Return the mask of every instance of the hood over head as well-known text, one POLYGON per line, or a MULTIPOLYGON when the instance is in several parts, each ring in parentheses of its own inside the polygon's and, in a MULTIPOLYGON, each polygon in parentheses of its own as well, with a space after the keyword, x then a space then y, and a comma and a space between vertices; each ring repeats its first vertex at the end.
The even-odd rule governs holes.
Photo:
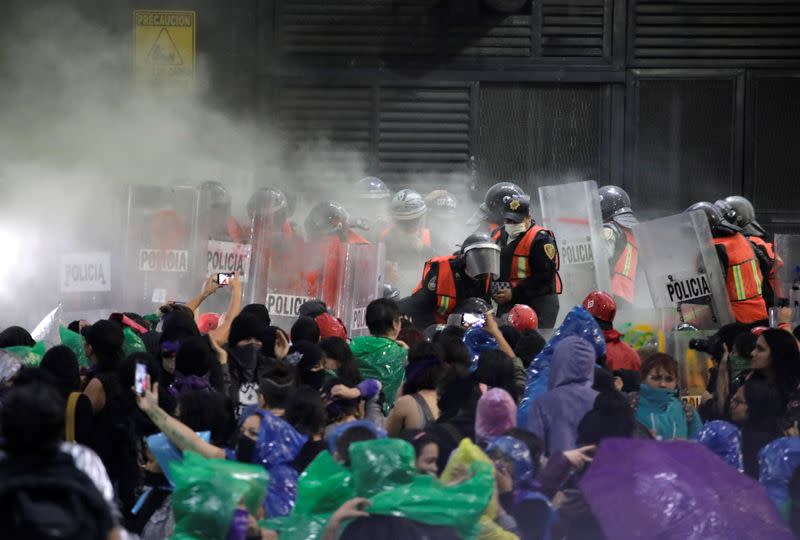
POLYGON ((594 379, 594 367, 596 360, 595 347, 585 339, 575 336, 569 336, 560 341, 553 352, 549 382, 549 389, 570 384, 577 384, 585 386, 592 386, 594 379))

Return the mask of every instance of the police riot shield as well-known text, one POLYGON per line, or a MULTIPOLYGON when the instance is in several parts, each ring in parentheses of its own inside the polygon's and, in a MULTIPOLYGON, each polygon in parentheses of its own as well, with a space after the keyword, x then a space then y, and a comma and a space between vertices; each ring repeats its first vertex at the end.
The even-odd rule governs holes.
POLYGON ((124 227, 124 238, 121 271, 118 276, 122 285, 122 297, 119 305, 144 312, 150 312, 168 300, 186 301, 195 296, 202 286, 207 266, 207 237, 198 231, 199 207, 199 191, 192 187, 166 187, 138 185, 129 187, 127 191, 127 209, 124 227))
POLYGON ((334 311, 335 315, 343 321, 351 337, 367 335, 368 331, 365 321, 366 306, 373 300, 382 296, 383 278, 382 274, 385 262, 385 251, 384 244, 350 244, 342 246, 343 269, 343 276, 341 288, 334 311))
POLYGON ((800 235, 775 234, 774 239, 774 246, 775 258, 774 262, 775 286, 775 295, 776 305, 788 306, 792 308, 792 319, 793 327, 800 323, 800 235))
POLYGON ((60 317, 67 321, 82 319, 93 321, 102 317, 97 315, 116 310, 122 281, 120 257, 122 250, 120 238, 124 237, 122 228, 127 188, 113 185, 107 192, 97 194, 93 201, 95 210, 92 216, 92 226, 83 228, 77 231, 68 227, 54 231, 53 243, 48 246, 48 272, 52 271, 52 283, 57 289, 49 298, 57 298, 61 306, 60 317))
POLYGON ((659 327, 663 330, 670 330, 682 323, 688 323, 701 330, 714 329, 734 321, 727 294, 725 279, 716 253, 707 219, 703 213, 696 211, 674 215, 638 224, 633 229, 639 251, 639 265, 646 275, 654 305, 659 314, 659 327))
POLYGON ((709 376, 709 371, 712 360, 709 354, 692 346, 698 347, 697 341, 702 341, 714 334, 716 330, 674 330, 665 333, 666 352, 678 361, 679 367, 679 390, 683 399, 691 401, 693 405, 699 406, 701 396, 706 390, 706 382, 709 376))
POLYGON ((572 307, 580 304, 589 293, 596 290, 610 291, 610 274, 604 250, 600 201, 595 181, 587 181, 538 188, 541 207, 541 222, 544 228, 551 230, 555 234, 560 262, 560 273, 563 289, 560 299, 561 308, 556 324, 556 328, 572 307))

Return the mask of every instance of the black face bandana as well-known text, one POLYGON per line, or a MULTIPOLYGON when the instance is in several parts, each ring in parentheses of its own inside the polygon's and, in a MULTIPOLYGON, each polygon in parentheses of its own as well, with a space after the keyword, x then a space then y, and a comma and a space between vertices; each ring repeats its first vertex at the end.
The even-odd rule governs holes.
POLYGON ((257 363, 258 355, 262 346, 256 344, 247 344, 249 345, 238 346, 234 348, 233 352, 239 371, 243 376, 242 382, 250 382, 252 377, 254 377, 257 363))
POLYGON ((240 435, 240 437, 236 447, 236 457, 239 462, 248 463, 253 463, 255 451, 256 441, 244 435, 240 435))

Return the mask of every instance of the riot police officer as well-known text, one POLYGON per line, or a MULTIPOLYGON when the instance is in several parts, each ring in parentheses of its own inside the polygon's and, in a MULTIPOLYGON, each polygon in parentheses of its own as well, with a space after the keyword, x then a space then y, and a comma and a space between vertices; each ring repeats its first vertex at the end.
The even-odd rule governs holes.
POLYGON ((501 261, 500 278, 494 286, 493 298, 498 305, 498 315, 504 314, 516 304, 529 305, 537 314, 542 328, 553 328, 559 309, 558 295, 562 288, 559 273, 559 255, 555 237, 552 232, 537 225, 530 216, 530 199, 527 195, 514 193, 504 196, 501 216, 504 221, 503 227, 495 231, 493 237, 501 249, 501 261))
POLYGON ((371 241, 378 241, 380 233, 390 225, 389 214, 389 203, 392 197, 391 191, 381 179, 373 176, 368 176, 357 181, 353 186, 346 202, 348 207, 353 213, 350 219, 365 231, 364 235, 371 241))
POLYGON ((623 189, 617 186, 609 185, 599 188, 605 242, 612 272, 611 288, 614 296, 629 303, 633 303, 635 295, 635 284, 638 260, 638 251, 635 238, 631 228, 639 222, 633 213, 629 196, 623 189))
POLYGON ((697 210, 704 212, 708 221, 726 282, 726 286, 733 313, 737 322, 747 324, 764 321, 768 318, 766 305, 762 295, 763 276, 754 250, 749 241, 742 235, 738 226, 726 220, 720 208, 708 202, 698 202, 688 208, 687 212, 697 210))
POLYGON ((459 228, 456 226, 458 205, 456 198, 449 191, 439 189, 431 192, 425 196, 425 202, 428 208, 428 214, 426 220, 428 229, 431 231, 431 242, 435 253, 445 253, 451 250, 454 243, 461 239, 450 236, 453 234, 458 234, 455 229, 459 228))
POLYGON ((231 219, 231 198, 227 190, 222 183, 215 181, 205 181, 200 186, 201 207, 207 219, 208 227, 208 236, 210 240, 219 240, 224 241, 229 239, 229 221, 231 219))
POLYGON ((434 257, 425 263, 421 281, 412 295, 401 300, 400 306, 403 313, 412 317, 416 326, 425 327, 435 323, 442 324, 446 323, 448 316, 456 310, 459 303, 471 298, 480 298, 489 301, 491 281, 499 276, 500 264, 500 248, 494 243, 489 235, 484 233, 473 233, 464 240, 459 251, 450 256, 434 257))
POLYGON ((768 276, 768 280, 764 284, 764 298, 769 308, 773 306, 776 292, 775 273, 775 265, 776 257, 773 243, 765 239, 766 231, 757 221, 753 205, 744 197, 737 195, 732 195, 717 203, 723 202, 734 214, 733 221, 752 244, 757 254, 763 275, 768 276))
POLYGON ((524 195, 523 191, 515 182, 497 182, 487 190, 483 201, 474 215, 468 220, 467 224, 473 226, 479 226, 479 231, 489 232, 490 234, 504 223, 504 219, 502 215, 504 197, 516 195, 524 195))
POLYGON ((431 231, 424 225, 428 209, 424 199, 418 192, 410 189, 402 189, 393 196, 390 205, 390 212, 393 223, 380 236, 380 240, 386 244, 386 261, 385 278, 396 285, 400 290, 409 291, 417 281, 419 265, 434 255, 431 242, 431 231))
POLYGON ((323 240, 332 236, 337 237, 342 243, 357 244, 369 244, 369 242, 359 234, 352 230, 348 213, 340 203, 333 201, 324 201, 314 205, 304 223, 306 239, 310 241, 323 240))

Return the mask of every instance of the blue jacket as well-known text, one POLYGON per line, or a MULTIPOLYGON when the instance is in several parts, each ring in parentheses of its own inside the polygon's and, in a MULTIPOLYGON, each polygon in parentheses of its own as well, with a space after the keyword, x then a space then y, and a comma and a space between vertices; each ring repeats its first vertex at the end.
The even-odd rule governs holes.
POLYGON ((549 455, 576 448, 577 428, 584 415, 592 409, 598 392, 592 389, 596 354, 593 345, 583 338, 570 336, 563 339, 554 349, 550 367, 549 390, 533 402, 527 428, 541 438, 545 444, 545 454, 549 455))
POLYGON ((641 384, 640 388, 638 405, 636 411, 636 420, 649 429, 655 431, 657 436, 665 440, 695 438, 699 431, 702 423, 696 410, 693 410, 692 421, 687 424, 686 415, 682 401, 677 396, 676 391, 658 388, 652 388, 645 384, 641 384))

